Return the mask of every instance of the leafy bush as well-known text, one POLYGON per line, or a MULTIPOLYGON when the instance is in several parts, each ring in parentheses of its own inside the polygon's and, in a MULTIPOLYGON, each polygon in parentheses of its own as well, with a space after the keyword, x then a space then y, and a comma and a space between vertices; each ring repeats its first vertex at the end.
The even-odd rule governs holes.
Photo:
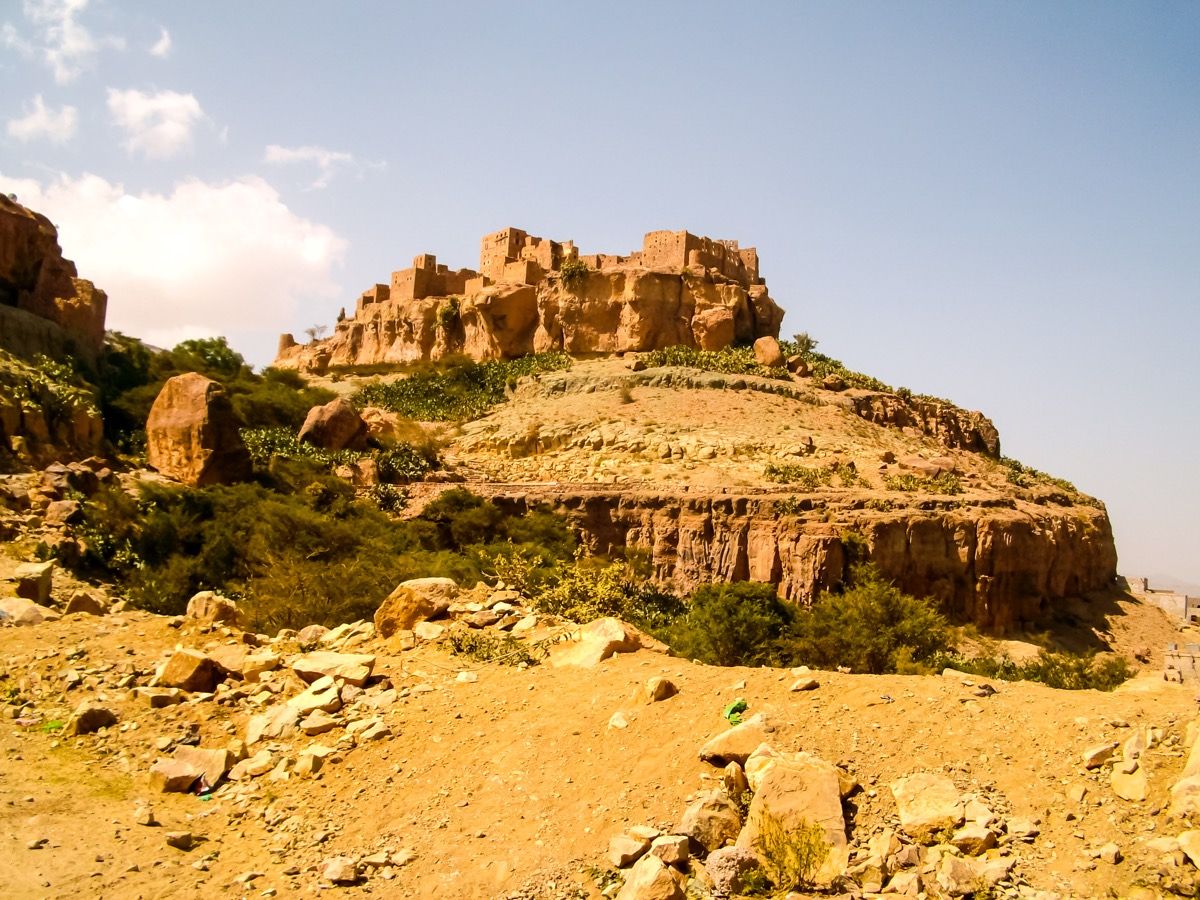
POLYGON ((681 345, 652 351, 642 356, 648 367, 680 366, 733 375, 750 375, 788 381, 791 377, 787 370, 765 367, 758 363, 751 347, 730 347, 715 351, 707 351, 681 345))
POLYGON ((804 333, 795 336, 792 341, 781 341, 781 349, 785 356, 799 355, 809 367, 811 377, 819 381, 830 375, 837 375, 850 387, 882 392, 892 392, 892 388, 880 380, 868 375, 849 369, 840 361, 816 351, 817 341, 804 333))
POLYGON ((951 495, 959 494, 963 492, 961 480, 956 474, 944 472, 931 478, 922 477, 909 473, 898 475, 884 475, 886 489, 904 492, 918 492, 951 495))
POLYGON ((796 610, 781 601, 771 585, 753 582, 703 585, 695 590, 689 599, 686 613, 672 624, 656 633, 679 655, 714 665, 769 665, 778 661, 777 643, 791 622, 796 610))
POLYGON ((807 491, 814 491, 831 485, 833 473, 832 469, 825 467, 810 467, 798 464, 790 464, 768 463, 764 470, 764 478, 768 481, 784 484, 795 485, 807 491))
POLYGON ((764 808, 755 813, 757 832, 754 845, 767 876, 778 892, 788 892, 810 886, 828 857, 829 849, 824 829, 819 823, 801 821, 798 827, 790 828, 779 818, 764 808))
POLYGON ((280 427, 242 429, 241 434, 255 466, 260 469, 267 468, 273 459, 309 460, 322 470, 330 471, 339 466, 352 464, 363 458, 371 458, 376 461, 380 480, 386 483, 403 483, 418 480, 439 465, 438 457, 428 446, 419 448, 403 443, 364 452, 351 450, 329 451, 299 440, 291 429, 280 427))
POLYGON ((1019 663, 1007 657, 976 657, 968 658, 949 653, 937 654, 928 664, 935 669, 951 668, 985 678, 997 678, 1009 681, 1035 681, 1057 689, 1111 691, 1131 677, 1133 673, 1126 659, 1117 655, 1100 657, 1042 650, 1035 659, 1019 663))
POLYGON ((439 307, 437 314, 437 320, 440 327, 444 330, 450 330, 459 324, 460 320, 460 308, 458 298, 454 297, 448 297, 439 307))
POLYGON ((235 412, 249 426, 298 428, 311 407, 328 402, 334 395, 326 390, 307 387, 302 378, 294 372, 269 368, 257 376, 239 355, 221 338, 184 341, 169 351, 153 351, 142 342, 113 331, 108 337, 95 377, 108 440, 121 451, 138 453, 144 446, 144 427, 155 399, 169 378, 189 372, 197 372, 222 383, 229 395, 235 412))
POLYGON ((811 607, 795 616, 788 631, 781 641, 781 654, 791 664, 805 664, 829 669, 844 665, 859 673, 883 674, 927 660, 949 647, 951 635, 947 622, 931 601, 905 594, 883 578, 874 565, 863 563, 852 567, 849 589, 840 594, 826 593, 817 598, 811 607))
POLYGON ((475 630, 459 626, 450 629, 447 633, 447 644, 451 654, 464 655, 481 662, 498 662, 513 666, 538 664, 545 654, 545 648, 536 645, 532 646, 506 633, 498 634, 492 631, 475 630))
POLYGON ((562 616, 575 622, 584 623, 606 616, 614 616, 644 629, 657 629, 667 625, 683 612, 682 603, 676 596, 658 588, 646 578, 635 560, 608 561, 602 558, 587 558, 579 554, 572 564, 561 567, 539 586, 534 586, 530 593, 536 607, 543 612, 562 616))
POLYGON ((330 625, 368 617, 398 582, 414 577, 443 576, 471 585, 482 577, 481 558, 507 550, 538 554, 553 562, 574 552, 574 539, 564 521, 543 512, 516 517, 502 515, 490 502, 458 490, 452 502, 431 504, 434 515, 396 522, 367 501, 358 501, 347 483, 294 466, 280 475, 280 491, 253 484, 199 489, 143 485, 137 497, 115 488, 103 490, 84 506, 84 521, 77 532, 87 550, 77 568, 82 575, 101 575, 120 584, 135 606, 159 613, 178 614, 195 591, 212 588, 241 601, 252 627, 268 630, 317 623, 330 625))
POLYGON ((373 406, 396 412, 419 421, 459 421, 479 418, 494 406, 504 401, 506 394, 519 377, 570 368, 571 358, 565 353, 545 353, 532 355, 509 361, 476 362, 464 357, 447 358, 438 364, 423 364, 415 367, 407 377, 391 382, 376 381, 366 385, 357 391, 350 400, 358 407, 373 406))
POLYGON ((559 270, 562 283, 569 291, 575 291, 585 280, 590 269, 585 263, 577 259, 563 261, 559 270))

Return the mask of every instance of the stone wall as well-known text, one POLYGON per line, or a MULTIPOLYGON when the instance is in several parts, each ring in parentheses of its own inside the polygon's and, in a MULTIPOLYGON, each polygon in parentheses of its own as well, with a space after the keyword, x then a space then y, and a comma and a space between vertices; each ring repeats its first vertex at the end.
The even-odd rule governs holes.
POLYGON ((738 243, 695 236, 685 231, 648 233, 641 249, 626 256, 599 254, 580 256, 572 241, 557 242, 509 227, 482 238, 479 270, 450 270, 429 253, 415 257, 413 267, 393 273, 391 284, 376 284, 359 296, 353 317, 339 321, 331 338, 300 346, 290 334, 282 336, 276 366, 318 372, 330 366, 348 366, 435 359, 461 352, 478 359, 512 358, 533 352, 560 350, 579 355, 644 351, 682 344, 711 350, 778 334, 783 315, 759 274, 756 250, 739 248, 738 243), (564 279, 562 265, 571 260, 585 266, 564 279), (445 298, 453 296, 458 310, 457 320, 445 298))

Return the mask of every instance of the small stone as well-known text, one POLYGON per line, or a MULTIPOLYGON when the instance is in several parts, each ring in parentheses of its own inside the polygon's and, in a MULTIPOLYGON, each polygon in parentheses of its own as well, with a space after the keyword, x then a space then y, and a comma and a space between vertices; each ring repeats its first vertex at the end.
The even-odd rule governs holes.
POLYGON ((608 853, 608 859, 616 868, 625 868, 630 866, 644 855, 651 845, 650 841, 623 833, 610 839, 608 853))
POLYGON ((819 687, 819 683, 815 678, 809 677, 802 677, 793 682, 789 690, 793 692, 798 692, 815 690, 819 687))
POLYGON ((1115 865, 1121 862, 1123 858, 1120 848, 1116 843, 1108 842, 1098 849, 1098 859, 1109 864, 1115 865))
POLYGON ((194 846, 195 840, 194 835, 189 831, 175 831, 173 832, 167 832, 164 836, 167 845, 186 852, 194 846))
POLYGON ((689 856, 689 842, 687 836, 677 835, 663 835, 653 839, 649 852, 663 860, 667 865, 683 866, 687 863, 689 856))
POLYGON ((646 682, 645 691, 648 702, 652 703, 662 701, 674 696, 679 693, 678 687, 670 680, 661 676, 653 676, 646 682))
POLYGON ((352 885, 357 883, 360 878, 359 868, 355 861, 347 857, 334 857, 325 861, 321 874, 322 879, 337 885, 352 885))
POLYGON ((186 761, 175 759, 160 759, 152 765, 149 775, 149 785, 151 790, 166 793, 186 793, 203 774, 202 769, 186 761))
POLYGON ((134 824, 145 827, 157 827, 159 824, 155 817, 152 807, 145 805, 140 805, 135 808, 133 819, 134 824))
POLYGON ((1088 770, 1099 768, 1111 761, 1113 757, 1114 752, 1119 745, 1114 742, 1094 746, 1085 751, 1082 756, 1083 766, 1088 770))
POLYGON ((92 703, 86 702, 78 706, 68 721, 63 732, 68 735, 87 735, 116 724, 118 720, 116 714, 105 707, 92 703))

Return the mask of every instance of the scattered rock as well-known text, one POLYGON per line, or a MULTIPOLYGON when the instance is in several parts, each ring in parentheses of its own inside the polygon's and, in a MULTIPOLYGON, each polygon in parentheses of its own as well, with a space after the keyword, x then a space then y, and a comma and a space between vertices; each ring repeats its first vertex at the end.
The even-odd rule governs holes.
POLYGON ((770 336, 764 336, 759 338, 754 342, 753 349, 756 361, 761 365, 770 368, 781 368, 785 366, 786 362, 777 339, 770 336))
POLYGON ((661 676, 653 676, 647 680, 645 687, 645 694, 648 702, 653 703, 667 699, 679 693, 678 687, 670 680, 661 676))
POLYGON ((234 764, 233 754, 227 749, 206 749, 186 745, 177 747, 174 753, 174 759, 201 771, 201 784, 206 788, 215 787, 231 768, 234 764))
POLYGON ((155 678, 155 686, 176 688, 190 692, 213 692, 218 679, 217 668, 211 659, 199 651, 188 649, 175 650, 155 678))
POLYGON ((689 841, 687 837, 682 835, 661 835, 652 839, 649 852, 663 860, 667 864, 682 867, 687 863, 689 856, 689 841))
POLYGON ((621 834, 610 839, 608 853, 608 858, 612 865, 618 868, 625 868, 630 866, 644 855, 650 849, 651 841, 626 834, 621 834))
POLYGON ((346 857, 335 857, 325 861, 321 871, 321 879, 336 885, 352 885, 359 882, 361 875, 358 865, 353 859, 346 857))
POLYGON ((744 847, 723 847, 711 853, 704 862, 704 868, 711 879, 715 889, 725 895, 739 894, 744 889, 746 876, 760 869, 760 862, 754 851, 744 847))
POLYGON ((115 713, 103 706, 90 702, 84 702, 77 707, 64 728, 64 732, 69 735, 87 735, 116 724, 118 720, 115 713))
POLYGON ((891 790, 896 801, 902 829, 915 840, 927 841, 939 832, 958 826, 963 820, 963 801, 953 782, 943 776, 926 773, 918 773, 899 779, 891 785, 891 790))
POLYGON ((64 608, 64 614, 68 615, 79 614, 102 616, 108 614, 108 607, 100 600, 89 593, 77 590, 70 598, 64 608))
POLYGON ((47 605, 51 601, 53 577, 55 566, 54 560, 44 562, 26 563, 18 565, 14 572, 15 592, 17 596, 43 606, 47 605))
POLYGON ((293 661, 291 667, 294 672, 307 682, 313 682, 324 676, 329 676, 355 686, 362 686, 370 676, 376 660, 375 655, 361 654, 348 654, 329 651, 314 651, 300 657, 293 661))
POLYGON ((1119 745, 1114 742, 1094 746, 1084 751, 1082 758, 1084 767, 1089 770, 1102 767, 1111 761, 1116 750, 1119 745))
POLYGON ((731 761, 744 764, 750 755, 762 744, 766 742, 773 731, 763 714, 759 713, 750 717, 741 723, 720 733, 704 744, 699 753, 701 759, 712 764, 724 764, 731 761))
POLYGON ((616 896, 618 900, 685 900, 685 893, 671 870, 661 859, 653 855, 645 855, 630 869, 623 886, 616 896))
POLYGON ((1097 855, 1100 860, 1111 865, 1115 865, 1121 862, 1123 858, 1121 851, 1118 845, 1113 842, 1109 842, 1100 847, 1097 855))
POLYGON ((173 831, 164 833, 165 843, 169 846, 186 852, 192 849, 195 844, 195 838, 192 832, 188 831, 173 831))
POLYGON ((241 619, 239 610, 235 602, 212 591, 201 591, 192 596, 188 602, 185 613, 187 617, 208 625, 226 625, 237 627, 241 619))
POLYGON ((603 617, 584 625, 570 633, 569 639, 554 644, 549 655, 549 664, 555 667, 572 666, 591 668, 617 653, 632 652, 642 649, 663 653, 669 652, 667 646, 632 626, 613 617, 603 617))
POLYGON ((188 762, 178 759, 160 759, 152 765, 149 775, 149 785, 151 790, 164 793, 185 793, 191 790, 192 786, 200 779, 203 773, 202 769, 188 762))
POLYGON ((383 637, 389 637, 399 631, 412 630, 417 624, 443 615, 460 592, 457 584, 449 578, 420 578, 403 582, 394 589, 378 608, 374 617, 375 630, 383 637))
POLYGON ((736 804, 724 792, 712 791, 701 795, 687 807, 676 832, 687 837, 700 852, 709 853, 737 841, 742 825, 741 814, 736 804))
POLYGON ((298 440, 327 450, 338 451, 345 449, 365 450, 368 436, 368 426, 349 401, 340 397, 325 404, 311 408, 299 432, 298 440))

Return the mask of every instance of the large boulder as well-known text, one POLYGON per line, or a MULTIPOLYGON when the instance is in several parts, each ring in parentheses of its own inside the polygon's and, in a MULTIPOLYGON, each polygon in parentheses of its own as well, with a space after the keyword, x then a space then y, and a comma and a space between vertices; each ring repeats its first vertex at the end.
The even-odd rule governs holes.
POLYGON ((617 900, 685 900, 686 895, 680 884, 680 879, 658 856, 648 855, 641 858, 630 870, 620 891, 617 895, 617 900))
POLYGON ((197 373, 188 373, 168 379, 155 401, 146 426, 148 463, 162 474, 193 486, 233 483, 248 478, 251 473, 251 460, 239 432, 240 423, 223 388, 219 383, 197 373))
POLYGON ((821 842, 825 848, 825 857, 813 875, 818 882, 827 883, 843 874, 848 861, 848 852, 838 770, 833 765, 804 752, 779 756, 763 775, 748 811, 746 823, 737 840, 737 846, 760 852, 770 829, 777 829, 801 842, 806 828, 813 831, 808 840, 821 842))
POLYGON ((952 781, 944 776, 928 773, 916 773, 896 780, 890 787, 896 802, 902 829, 915 841, 930 841, 938 834, 959 825, 964 820, 964 805, 962 797, 952 781))
POLYGON ((778 341, 775 337, 767 335, 759 338, 754 342, 753 349, 756 360, 759 364, 771 368, 781 368, 785 366, 786 361, 783 355, 778 341))
POLYGON ((593 621, 565 635, 565 640, 555 643, 549 654, 549 662, 554 667, 572 666, 584 668, 592 668, 617 653, 632 652, 642 649, 665 653, 669 650, 666 645, 629 624, 613 617, 605 617, 593 621))
POLYGON ((351 404, 345 398, 337 398, 331 402, 311 408, 299 433, 299 440, 327 450, 338 451, 345 449, 362 450, 367 447, 368 425, 351 404))
POLYGON ((389 637, 399 631, 410 631, 419 623, 433 619, 445 613, 459 592, 458 586, 452 579, 431 577, 408 580, 397 586, 378 608, 374 617, 375 629, 380 636, 389 637))

